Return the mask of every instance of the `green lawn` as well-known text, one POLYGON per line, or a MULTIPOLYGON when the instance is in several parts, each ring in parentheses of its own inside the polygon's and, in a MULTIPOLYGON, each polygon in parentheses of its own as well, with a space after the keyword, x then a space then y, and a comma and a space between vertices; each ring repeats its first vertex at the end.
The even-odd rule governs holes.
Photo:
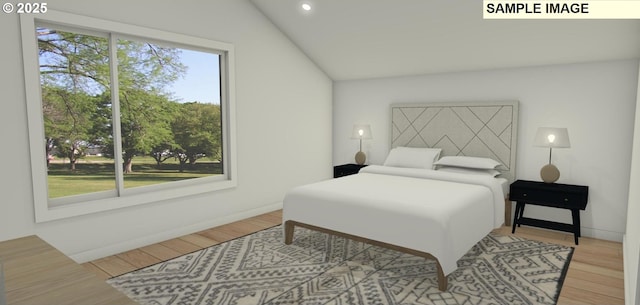
MULTIPOLYGON (((68 162, 53 162, 49 165, 48 178, 49 198, 55 198, 115 189, 115 179, 114 160, 106 158, 93 156, 82 158, 76 165, 76 171, 70 171, 68 162)), ((124 180, 125 188, 129 188, 157 184, 165 182, 176 181, 222 174, 222 169, 220 162, 201 159, 192 166, 187 165, 183 172, 179 172, 179 162, 169 158, 158 167, 155 160, 151 157, 135 157, 133 163, 133 173, 125 174, 124 180)))

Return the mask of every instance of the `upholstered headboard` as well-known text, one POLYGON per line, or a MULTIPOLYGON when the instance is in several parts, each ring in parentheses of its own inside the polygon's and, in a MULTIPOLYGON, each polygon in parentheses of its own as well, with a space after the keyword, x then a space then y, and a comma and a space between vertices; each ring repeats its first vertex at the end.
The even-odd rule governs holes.
POLYGON ((491 158, 502 163, 499 170, 503 172, 502 176, 512 181, 516 178, 516 152, 518 117, 518 102, 514 101, 504 102, 434 103, 422 104, 392 104, 391 109, 391 148, 400 146, 415 147, 434 147, 442 149, 441 156, 459 155, 491 158))

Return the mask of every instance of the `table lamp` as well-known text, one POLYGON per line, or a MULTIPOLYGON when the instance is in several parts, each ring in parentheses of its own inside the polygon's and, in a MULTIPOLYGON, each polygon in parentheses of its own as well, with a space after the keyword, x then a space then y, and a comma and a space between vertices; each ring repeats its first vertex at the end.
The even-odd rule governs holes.
POLYGON ((366 162, 366 156, 362 149, 362 139, 372 139, 370 125, 366 124, 361 125, 354 125, 352 134, 351 139, 359 139, 359 150, 355 156, 355 160, 357 164, 362 165, 366 162))
POLYGON ((552 151, 553 148, 570 148, 570 143, 567 128, 539 127, 534 140, 534 146, 539 147, 549 147, 549 163, 541 168, 540 174, 543 181, 547 183, 552 183, 558 180, 560 173, 557 167, 551 163, 552 151))

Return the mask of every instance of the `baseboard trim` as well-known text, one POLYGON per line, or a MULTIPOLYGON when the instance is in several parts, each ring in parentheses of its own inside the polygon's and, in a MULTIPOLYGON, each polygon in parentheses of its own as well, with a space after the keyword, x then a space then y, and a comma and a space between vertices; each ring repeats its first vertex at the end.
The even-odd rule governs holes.
POLYGON ((582 236, 587 237, 618 242, 622 242, 624 233, 604 230, 591 228, 581 227, 581 232, 582 236))
POLYGON ((186 227, 182 227, 126 241, 119 243, 68 255, 72 259, 78 263, 83 263, 134 249, 157 243, 193 233, 240 220, 277 210, 282 208, 282 202, 278 202, 269 205, 246 211, 239 212, 234 214, 194 224, 186 227))
POLYGON ((631 296, 630 283, 630 275, 628 271, 630 267, 629 264, 629 255, 628 244, 626 240, 627 236, 625 233, 623 236, 622 246, 623 250, 623 270, 627 270, 627 272, 623 272, 624 283, 625 303, 626 304, 634 304, 630 302, 628 302, 632 300, 631 296))

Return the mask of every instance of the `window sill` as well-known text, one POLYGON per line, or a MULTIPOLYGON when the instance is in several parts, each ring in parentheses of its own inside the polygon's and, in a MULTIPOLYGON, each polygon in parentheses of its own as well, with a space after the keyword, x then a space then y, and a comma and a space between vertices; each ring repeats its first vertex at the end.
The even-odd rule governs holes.
POLYGON ((41 204, 36 204, 35 218, 38 223, 85 215, 124 208, 173 199, 233 188, 238 185, 234 179, 211 182, 208 178, 209 181, 200 181, 195 183, 191 180, 188 186, 170 187, 163 185, 161 190, 147 191, 143 191, 135 190, 119 197, 103 198, 71 203, 51 202, 45 202, 41 204))

